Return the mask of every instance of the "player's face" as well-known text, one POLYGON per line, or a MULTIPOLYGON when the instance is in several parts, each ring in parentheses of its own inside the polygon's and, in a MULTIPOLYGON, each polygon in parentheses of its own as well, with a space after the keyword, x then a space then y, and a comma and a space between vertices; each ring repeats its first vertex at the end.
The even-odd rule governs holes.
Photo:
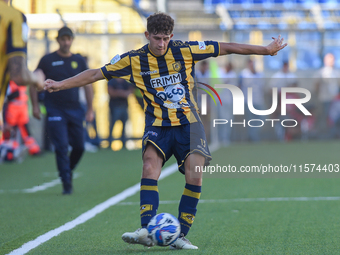
POLYGON ((62 53, 67 54, 71 51, 70 50, 73 40, 73 37, 66 35, 62 36, 57 39, 57 41, 59 45, 59 49, 62 53))
POLYGON ((149 40, 149 45, 150 49, 154 54, 159 56, 165 54, 166 51, 171 38, 173 37, 173 34, 167 35, 162 33, 156 34, 149 33, 147 30, 145 33, 146 38, 149 40))

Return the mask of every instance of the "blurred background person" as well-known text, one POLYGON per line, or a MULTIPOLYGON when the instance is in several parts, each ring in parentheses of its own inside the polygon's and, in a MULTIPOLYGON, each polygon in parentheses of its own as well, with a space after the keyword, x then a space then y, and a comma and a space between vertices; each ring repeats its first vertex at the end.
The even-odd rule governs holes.
POLYGON ((339 138, 340 136, 340 94, 338 94, 338 95, 333 101, 331 104, 329 112, 329 121, 331 125, 331 137, 334 138, 339 138))
POLYGON ((123 144, 123 148, 125 147, 126 139, 125 129, 128 118, 128 96, 134 92, 135 88, 132 84, 120 78, 112 79, 108 82, 108 93, 110 97, 109 105, 110 111, 109 144, 110 149, 114 139, 112 133, 115 123, 119 120, 121 121, 123 126, 121 135, 120 140, 123 144))
MULTIPOLYGON (((232 95, 229 89, 223 89, 218 92, 220 96, 222 102, 222 106, 219 106, 218 111, 218 119, 225 119, 229 122, 224 125, 218 125, 219 142, 224 146, 228 146, 231 141, 231 133, 232 131, 231 122, 233 119, 233 105, 232 107, 233 100, 232 95)), ((231 62, 230 62, 225 65, 225 67, 219 70, 219 76, 222 84, 228 84, 237 86, 237 75, 231 62)))
MULTIPOLYGON (((295 74, 290 71, 289 67, 289 63, 286 59, 282 64, 282 69, 275 73, 274 74, 271 78, 270 82, 269 83, 269 89, 266 94, 267 94, 268 98, 272 98, 272 92, 273 88, 277 88, 277 107, 274 113, 273 114, 273 119, 280 119, 280 122, 285 118, 281 114, 281 89, 285 87, 296 87, 297 85, 297 78, 295 74)), ((276 136, 279 141, 284 141, 285 139, 285 129, 279 122, 275 121, 274 124, 275 132, 276 136)), ((268 103, 271 105, 272 101, 268 103)))
POLYGON ((281 91, 281 88, 286 87, 295 87, 297 84, 297 79, 296 75, 292 72, 290 71, 289 64, 288 60, 286 60, 282 62, 282 69, 272 75, 270 83, 270 88, 278 88, 278 93, 282 92, 281 91))
MULTIPOLYGON (((202 89, 198 89, 195 87, 204 88, 206 86, 198 84, 201 82, 206 84, 211 85, 211 75, 209 61, 207 60, 201 60, 195 69, 195 80, 196 78, 195 86, 192 92, 193 94, 199 109, 201 109, 201 98, 203 93, 206 93, 201 90, 202 89)), ((210 120, 211 122, 210 116, 211 118, 211 111, 209 106, 210 98, 206 98, 208 99, 207 115, 200 115, 200 117, 205 129, 206 135, 208 142, 210 142, 211 135, 210 120)))
POLYGON ((323 61, 324 67, 319 70, 316 75, 316 94, 318 97, 318 102, 320 106, 319 108, 320 110, 317 118, 318 124, 318 132, 320 138, 324 138, 328 136, 328 119, 330 108, 332 102, 337 96, 339 92, 339 74, 337 70, 335 70, 334 66, 335 62, 335 58, 333 54, 327 53, 324 57, 323 61))
POLYGON ((40 71, 33 73, 28 70, 26 61, 27 55, 28 28, 25 15, 14 8, 8 5, 8 0, 0 0, 0 137, 2 137, 3 123, 3 114, 2 110, 5 99, 6 93, 10 80, 14 81, 18 85, 33 85, 39 90, 43 90, 44 74, 40 71))
MULTIPOLYGON (((79 88, 74 88, 68 90, 60 91, 56 93, 45 93, 44 102, 47 113, 47 130, 55 149, 57 166, 61 180, 63 184, 63 194, 72 194, 73 190, 72 179, 72 173, 82 156, 84 151, 84 131, 83 126, 84 112, 79 101, 79 88), (68 152, 68 145, 72 147, 70 154, 68 152)), ((57 41, 59 45, 59 49, 52 53, 45 55, 39 62, 37 69, 43 71, 47 79, 62 80, 73 76, 87 69, 87 65, 85 60, 80 54, 72 54, 70 50, 74 37, 72 30, 67 27, 62 27, 58 32, 57 41)), ((86 120, 90 122, 93 120, 94 115, 92 107, 93 92, 92 85, 90 84, 85 87, 87 105, 86 120)), ((33 87, 30 91, 34 117, 40 119, 40 108, 38 104, 37 93, 33 87)))
POLYGON ((209 79, 211 78, 211 74, 209 68, 209 62, 206 60, 202 60, 204 61, 201 61, 197 70, 196 71, 196 78, 200 80, 202 82, 208 82, 208 78, 209 79), (206 78, 207 80, 205 80, 206 78))
POLYGON ((29 120, 28 105, 28 101, 27 88, 24 86, 19 86, 11 80, 7 92, 7 101, 4 110, 5 122, 10 129, 11 134, 12 132, 11 139, 16 140, 20 145, 22 141, 27 148, 30 155, 35 155, 40 153, 40 148, 35 140, 30 134, 28 127, 29 120))
MULTIPOLYGON (((239 87, 242 89, 246 103, 248 100, 248 88, 252 88, 252 92, 253 106, 256 110, 265 110, 264 97, 264 78, 262 73, 256 71, 254 62, 250 57, 247 61, 246 68, 242 70, 240 74, 239 87)), ((245 104, 245 116, 247 131, 247 140, 254 142, 259 142, 261 139, 260 131, 262 129, 258 127, 252 127, 248 126, 248 121, 252 119, 262 119, 262 116, 256 115, 249 111, 249 105, 245 104)), ((259 121, 249 123, 252 125, 256 126, 260 125, 259 121)))

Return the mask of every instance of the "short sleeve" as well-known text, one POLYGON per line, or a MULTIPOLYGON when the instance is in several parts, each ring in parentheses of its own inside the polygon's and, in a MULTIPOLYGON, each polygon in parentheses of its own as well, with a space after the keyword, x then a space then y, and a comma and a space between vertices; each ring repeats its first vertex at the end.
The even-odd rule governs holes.
POLYGON ((130 57, 129 57, 128 53, 127 53, 120 55, 115 55, 117 56, 113 57, 109 64, 106 65, 101 68, 102 73, 104 77, 108 80, 109 80, 113 78, 120 78, 124 79, 128 81, 131 79, 132 72, 131 65, 130 57))
POLYGON ((27 52, 28 28, 25 15, 19 12, 16 12, 11 21, 8 27, 7 34, 7 54, 11 54, 18 53, 25 56, 27 52))
POLYGON ((215 41, 191 41, 186 43, 190 44, 189 45, 193 58, 194 61, 196 62, 211 57, 216 57, 219 55, 220 49, 219 43, 215 41))
POLYGON ((85 70, 89 69, 88 66, 86 58, 79 54, 80 59, 81 63, 81 71, 85 71, 85 70))
POLYGON ((45 58, 46 60, 46 56, 45 56, 41 58, 37 67, 37 69, 41 69, 45 74, 46 61, 45 58))

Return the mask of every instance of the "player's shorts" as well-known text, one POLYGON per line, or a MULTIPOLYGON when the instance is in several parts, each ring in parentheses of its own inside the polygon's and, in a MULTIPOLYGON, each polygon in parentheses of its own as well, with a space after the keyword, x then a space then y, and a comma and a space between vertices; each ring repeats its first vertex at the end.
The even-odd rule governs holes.
POLYGON ((203 125, 201 122, 197 122, 193 123, 184 125, 167 127, 151 126, 146 126, 143 137, 143 155, 147 145, 149 143, 155 146, 155 147, 163 156, 163 165, 173 155, 175 156, 180 172, 184 174, 185 172, 184 167, 184 163, 186 159, 190 154, 195 153, 200 154, 205 157, 205 165, 209 165, 209 162, 212 158, 209 150, 203 125))

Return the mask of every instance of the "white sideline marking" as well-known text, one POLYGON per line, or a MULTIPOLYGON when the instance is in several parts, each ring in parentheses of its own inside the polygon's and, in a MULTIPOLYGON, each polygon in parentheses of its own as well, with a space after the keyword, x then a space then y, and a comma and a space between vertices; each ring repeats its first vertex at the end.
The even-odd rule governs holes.
MULTIPOLYGON (((56 179, 49 182, 44 183, 40 185, 35 186, 31 188, 20 190, 0 190, 0 194, 7 193, 34 193, 40 191, 42 191, 55 186, 62 183, 61 182, 60 179, 56 179)), ((82 174, 78 173, 75 173, 73 179, 79 178, 78 177, 82 174)))
MULTIPOLYGON (((239 202, 271 202, 292 201, 335 201, 340 200, 340 197, 274 197, 272 198, 245 198, 227 199, 207 200, 199 200, 199 203, 220 203, 239 202)), ((174 200, 170 201, 160 201, 159 204, 175 204, 179 203, 179 200, 174 200)), ((139 202, 124 202, 117 204, 120 205, 139 205, 139 202)))
MULTIPOLYGON (((98 214, 102 212, 112 206, 117 204, 121 201, 137 193, 140 189, 140 182, 112 197, 79 216, 75 219, 63 225, 40 236, 35 239, 24 244, 19 248, 6 255, 22 255, 37 247, 47 241, 65 231, 68 231, 94 217, 98 214)), ((177 163, 174 163, 162 171, 159 180, 161 180, 172 174, 176 172, 178 168, 177 163)), ((217 145, 210 145, 210 151, 211 153, 219 148, 217 145)))
MULTIPOLYGON (((19 248, 9 253, 8 255, 20 255, 25 254, 31 250, 35 248, 54 237, 65 231, 70 230, 94 217, 98 214, 102 212, 110 207, 131 196, 138 192, 140 189, 140 183, 138 183, 116 195, 110 198, 104 202, 98 205, 86 212, 82 214, 75 219, 63 225, 40 236, 35 239, 24 244, 19 248)), ((168 176, 177 171, 177 164, 173 164, 163 170, 159 179, 159 180, 163 179, 168 176)))

